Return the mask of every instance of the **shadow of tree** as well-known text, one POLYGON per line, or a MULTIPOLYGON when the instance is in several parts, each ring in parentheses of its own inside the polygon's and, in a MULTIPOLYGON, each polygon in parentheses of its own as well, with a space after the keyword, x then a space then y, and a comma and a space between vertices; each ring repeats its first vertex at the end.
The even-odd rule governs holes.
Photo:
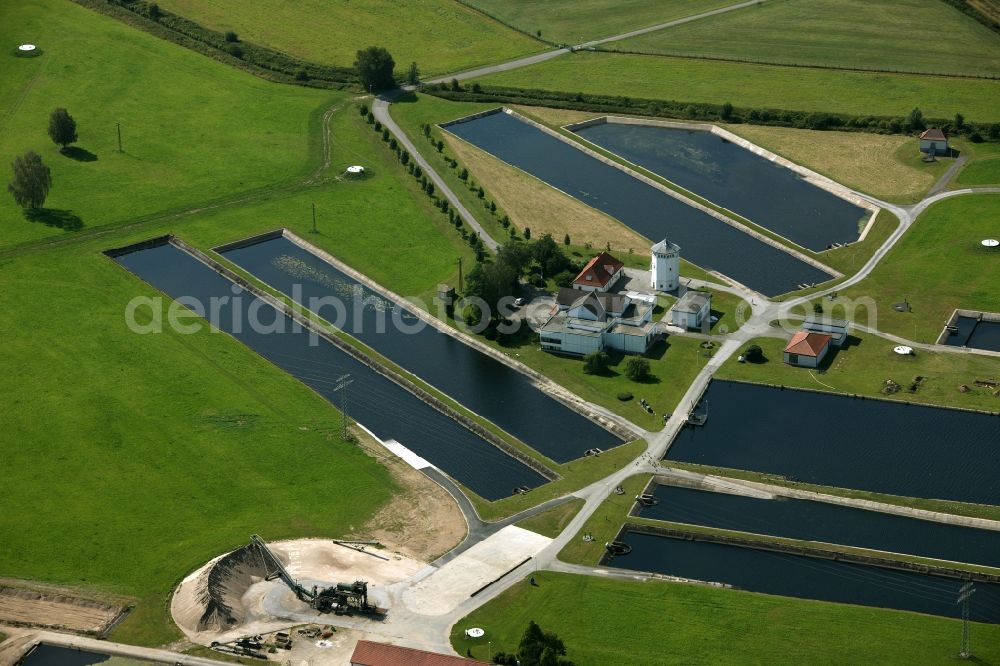
POLYGON ((98 159, 97 155, 85 149, 78 146, 70 146, 60 150, 61 154, 71 159, 82 162, 92 162, 98 159))
POLYGON ((68 210, 44 208, 37 208, 33 209, 29 208, 24 211, 25 218, 32 222, 41 223, 49 226, 63 229, 67 231, 77 231, 83 228, 84 224, 81 218, 68 210))

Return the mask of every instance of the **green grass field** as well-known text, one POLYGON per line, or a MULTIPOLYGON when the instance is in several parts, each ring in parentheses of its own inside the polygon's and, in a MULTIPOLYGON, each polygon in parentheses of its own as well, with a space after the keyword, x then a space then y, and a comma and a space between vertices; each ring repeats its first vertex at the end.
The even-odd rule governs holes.
POLYGON ((590 40, 612 36, 736 3, 731 0, 673 0, 668 3, 656 0, 463 0, 468 4, 504 22, 532 35, 540 31, 542 40, 557 43, 577 44, 590 40))
POLYGON ((1000 213, 1000 194, 976 194, 959 196, 938 202, 922 214, 906 234, 880 263, 868 278, 840 295, 849 299, 873 298, 877 309, 877 320, 860 310, 857 321, 884 331, 922 342, 935 342, 947 319, 955 308, 977 309, 994 312, 1000 311, 1000 293, 996 288, 996 277, 1000 271, 1000 253, 988 251, 979 244, 982 239, 996 237, 997 217, 1000 213), (892 305, 905 299, 911 304, 912 312, 901 313, 892 309, 892 305))
POLYGON ((901 356, 891 351, 897 343, 874 335, 854 333, 855 341, 824 360, 819 371, 789 366, 782 362, 782 352, 786 341, 772 338, 759 338, 748 344, 760 344, 767 359, 766 363, 738 363, 735 357, 727 361, 716 375, 720 379, 730 379, 841 393, 1000 412, 1000 398, 993 397, 990 390, 974 386, 975 379, 1000 378, 1000 359, 976 355, 918 351, 912 356, 901 356), (888 378, 904 387, 899 393, 887 396, 879 392, 888 378), (906 390, 916 376, 926 377, 925 382, 914 394, 906 390), (958 392, 958 385, 969 385, 969 393, 958 392))
POLYGON ((961 171, 954 181, 956 185, 967 187, 1000 186, 1000 158, 992 158, 971 163, 961 171))
MULTIPOLYGON (((320 150, 319 119, 326 107, 346 99, 329 92, 272 84, 136 30, 64 0, 42 0, 30 3, 8 3, 0 27, 0 42, 17 45, 27 33, 45 50, 39 58, 16 58, 4 51, 0 77, 0 160, 6 185, 14 156, 33 148, 52 170, 53 185, 45 207, 77 216, 85 231, 158 212, 192 206, 231 195, 304 178, 320 150), (62 155, 46 134, 49 113, 59 105, 68 109, 78 123, 79 148, 94 156, 91 162, 62 155), (116 123, 121 123, 124 153, 117 153, 116 123)), ((73 233, 57 226, 28 221, 5 190, 0 197, 0 247, 73 233)))
POLYGON ((582 507, 585 501, 581 499, 575 498, 571 500, 553 508, 519 522, 517 526, 555 539, 565 528, 582 507))
MULTIPOLYGON (((556 632, 566 645, 569 659, 582 666, 600 666, 623 661, 648 665, 728 663, 755 664, 792 663, 827 664, 861 663, 902 665, 949 663, 957 658, 961 621, 903 612, 779 597, 741 591, 658 581, 636 582, 549 572, 535 574, 537 586, 521 582, 454 625, 451 644, 462 655, 469 649, 476 658, 486 659, 488 650, 514 652, 528 622, 534 619, 544 630, 556 632), (492 644, 464 637, 465 628, 483 627, 492 644)), ((987 664, 1000 659, 1000 626, 973 624, 971 637, 975 656, 987 664)))
POLYGON ((738 107, 760 107, 801 111, 904 116, 918 106, 927 117, 952 118, 956 112, 964 114, 967 120, 1000 121, 1000 108, 993 102, 1000 94, 1000 81, 864 72, 849 72, 643 55, 579 52, 552 59, 539 65, 485 77, 479 80, 480 84, 558 91, 719 104, 729 102, 738 107))
POLYGON ((404 72, 411 61, 416 61, 423 74, 443 74, 510 59, 543 49, 545 45, 451 0, 367 0, 363 2, 308 0, 290 3, 279 0, 260 0, 250 3, 233 0, 165 0, 159 4, 164 8, 218 31, 234 30, 242 39, 289 53, 309 61, 351 67, 358 50, 374 45, 386 47, 394 57, 399 72, 404 72))
MULTIPOLYGON (((205 332, 196 336, 130 334, 124 326, 124 308, 130 297, 156 293, 102 255, 101 250, 172 232, 204 248, 280 226, 288 226, 401 294, 427 295, 438 281, 454 281, 457 256, 471 257, 459 238, 350 105, 332 117, 332 176, 358 161, 369 167, 369 178, 358 181, 333 180, 308 189, 279 190, 245 205, 234 205, 175 220, 151 221, 97 235, 85 230, 58 246, 9 250, 0 261, 0 328, 6 332, 0 351, 1 367, 17 369, 18 379, 0 385, 6 417, 0 444, 6 472, 0 495, 5 511, 0 526, 0 575, 94 588, 135 598, 138 608, 113 635, 118 640, 158 645, 178 637, 163 603, 179 579, 212 557, 244 542, 253 531, 270 538, 343 534, 362 525, 395 491, 389 472, 359 450, 338 441, 339 413, 308 389, 229 337, 205 332), (311 203, 317 206, 319 234, 309 235, 311 203), (394 248, 394 261, 385 261, 385 247, 394 248), (351 502, 331 501, 331 497, 351 497, 351 502)), ((295 171, 316 165, 304 125, 293 147, 283 146, 275 157, 295 171)), ((158 170, 152 168, 134 175, 154 194, 158 170)), ((226 79, 230 71, 205 59, 207 78, 226 79)), ((182 70, 190 54, 171 46, 168 59, 182 70)), ((271 90, 282 101, 284 90, 267 84, 257 93, 262 105, 271 90)), ((144 103, 155 107, 158 98, 150 95, 144 103)), ((46 107, 57 103, 51 98, 38 101, 46 107)))
POLYGON ((634 52, 711 57, 780 64, 996 77, 1000 74, 1000 37, 972 18, 938 0, 776 0, 757 7, 716 16, 692 23, 610 44, 606 48, 634 52))

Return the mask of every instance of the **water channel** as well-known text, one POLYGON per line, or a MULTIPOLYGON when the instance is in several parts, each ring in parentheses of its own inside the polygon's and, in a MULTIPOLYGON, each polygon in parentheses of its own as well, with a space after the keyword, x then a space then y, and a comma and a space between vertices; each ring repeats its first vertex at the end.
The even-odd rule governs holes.
POLYGON ((498 360, 425 323, 410 310, 377 294, 319 257, 282 236, 225 251, 223 256, 308 309, 310 303, 327 303, 316 312, 392 361, 560 464, 582 456, 591 448, 607 449, 622 443, 618 437, 539 390, 528 377, 498 360))
POLYGON ((996 567, 1000 567, 1000 531, 972 528, 822 502, 787 498, 764 499, 668 485, 657 485, 653 493, 659 504, 641 508, 637 515, 647 518, 787 538, 838 544, 945 560, 996 567))
POLYGON ((521 169, 584 203, 609 215, 654 242, 666 238, 680 246, 682 257, 705 269, 718 271, 755 290, 770 296, 797 290, 800 284, 822 283, 832 277, 817 268, 661 191, 613 166, 609 165, 509 114, 501 112, 446 126, 448 131, 502 160, 521 169))
POLYGON ((1000 505, 1000 418, 996 415, 765 386, 714 380, 702 400, 709 416, 704 426, 683 428, 667 452, 667 461, 680 461, 780 475, 795 481, 905 496, 1000 505))
POLYGON ((537 487, 545 482, 544 477, 422 401, 411 393, 329 343, 294 325, 291 319, 222 276, 187 252, 171 244, 164 244, 118 256, 114 259, 128 270, 173 298, 194 299, 209 313, 214 303, 219 315, 213 318, 217 326, 310 387, 339 408, 343 396, 335 391, 341 375, 350 374, 352 381, 347 408, 349 415, 383 440, 394 439, 487 499, 498 499, 510 495, 513 489, 520 486, 537 487))
POLYGON ((614 123, 602 123, 574 130, 579 136, 704 198, 813 251, 822 251, 837 243, 849 243, 858 240, 860 222, 870 217, 868 211, 808 182, 795 172, 710 132, 657 126, 614 123))
MULTIPOLYGON (((639 571, 647 571, 697 580, 728 584, 739 589, 784 596, 895 609, 958 618, 961 612, 956 600, 962 580, 927 575, 916 572, 884 568, 709 542, 692 541, 648 534, 629 532, 624 539, 632 548, 631 554, 614 558, 610 566, 639 571)), ((971 618, 977 622, 1000 623, 1000 584, 976 582, 971 605, 971 618)))

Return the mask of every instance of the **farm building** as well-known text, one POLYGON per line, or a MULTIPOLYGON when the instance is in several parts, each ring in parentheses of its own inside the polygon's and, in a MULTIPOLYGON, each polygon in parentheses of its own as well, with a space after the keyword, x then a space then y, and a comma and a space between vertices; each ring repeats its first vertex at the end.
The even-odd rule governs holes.
POLYGON ((699 329, 705 321, 709 318, 711 310, 711 293, 692 290, 689 290, 674 304, 670 311, 672 324, 687 329, 699 329))
POLYGON ((920 152, 927 153, 933 155, 946 155, 950 153, 947 134, 941 130, 936 128, 932 128, 924 131, 920 136, 920 152))
POLYGON ((801 367, 814 368, 818 367, 829 351, 832 339, 829 334, 806 331, 797 331, 783 351, 783 361, 788 364, 801 367))

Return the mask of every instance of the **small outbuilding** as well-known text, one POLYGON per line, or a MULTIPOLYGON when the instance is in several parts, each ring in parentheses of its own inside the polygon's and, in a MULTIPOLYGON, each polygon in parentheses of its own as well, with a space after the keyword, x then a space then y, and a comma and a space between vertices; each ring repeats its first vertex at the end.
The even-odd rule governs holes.
POLYGON ((926 153, 930 155, 950 155, 950 150, 947 133, 937 128, 932 128, 924 131, 920 136, 920 152, 926 153))
POLYGON ((783 359, 786 364, 801 367, 814 368, 818 367, 830 350, 832 337, 828 334, 805 331, 799 331, 794 334, 789 343, 783 350, 783 359))
POLYGON ((705 321, 709 318, 711 310, 711 293, 693 290, 689 290, 674 304, 670 311, 672 324, 676 326, 687 329, 700 329, 705 321))

